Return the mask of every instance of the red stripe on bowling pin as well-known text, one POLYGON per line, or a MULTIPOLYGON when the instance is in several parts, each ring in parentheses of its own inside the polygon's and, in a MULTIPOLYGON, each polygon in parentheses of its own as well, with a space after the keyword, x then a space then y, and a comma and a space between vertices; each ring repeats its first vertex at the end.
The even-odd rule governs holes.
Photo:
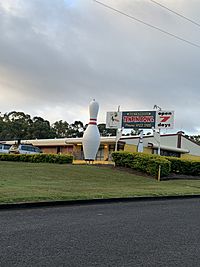
POLYGON ((90 120, 89 124, 92 125, 96 125, 97 123, 96 124, 97 119, 91 118, 90 119, 90 120))

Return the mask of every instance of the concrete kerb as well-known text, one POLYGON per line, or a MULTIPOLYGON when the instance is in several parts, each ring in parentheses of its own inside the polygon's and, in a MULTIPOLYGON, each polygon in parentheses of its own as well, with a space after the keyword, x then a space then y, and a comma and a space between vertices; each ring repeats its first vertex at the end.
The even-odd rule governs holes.
POLYGON ((159 201, 185 199, 190 199, 199 198, 200 200, 200 195, 174 195, 170 196, 156 196, 136 197, 118 198, 98 199, 94 199, 74 200, 70 200, 50 201, 33 202, 15 203, 10 203, 0 204, 0 210, 5 210, 24 209, 41 208, 64 206, 73 206, 78 205, 76 206, 85 205, 108 204, 117 203, 122 202, 120 203, 131 202, 152 201, 159 201))

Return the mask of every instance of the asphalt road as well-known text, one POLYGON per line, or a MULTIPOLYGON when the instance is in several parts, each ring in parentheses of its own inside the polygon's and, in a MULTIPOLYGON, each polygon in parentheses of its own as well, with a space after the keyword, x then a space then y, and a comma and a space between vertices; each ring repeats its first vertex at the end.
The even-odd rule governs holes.
POLYGON ((67 266, 71 267, 76 266, 111 266, 118 267, 129 266, 133 267, 138 266, 182 266, 200 266, 200 199, 189 199, 185 200, 173 200, 141 202, 135 202, 91 205, 45 208, 13 210, 0 210, 0 267, 19 266, 67 266))

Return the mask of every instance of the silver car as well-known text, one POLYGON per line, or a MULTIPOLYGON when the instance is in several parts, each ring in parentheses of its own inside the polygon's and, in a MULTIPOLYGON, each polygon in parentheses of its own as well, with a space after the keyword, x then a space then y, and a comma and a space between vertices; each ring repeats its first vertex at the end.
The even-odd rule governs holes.
POLYGON ((4 153, 5 155, 5 153, 8 154, 9 152, 9 150, 11 146, 10 144, 0 143, 0 153, 4 153))
POLYGON ((10 147, 9 152, 11 154, 38 154, 43 152, 39 149, 40 148, 34 146, 30 144, 18 144, 20 145, 15 144, 10 147))

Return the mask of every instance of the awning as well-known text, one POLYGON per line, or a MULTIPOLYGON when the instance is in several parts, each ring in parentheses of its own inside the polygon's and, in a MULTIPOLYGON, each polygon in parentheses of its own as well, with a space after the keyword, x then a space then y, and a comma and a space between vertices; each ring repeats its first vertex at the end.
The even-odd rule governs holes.
MULTIPOLYGON (((160 149, 170 151, 182 153, 188 153, 191 152, 187 149, 178 148, 174 147, 166 146, 161 145, 160 148, 160 149)), ((152 147, 153 148, 158 149, 158 144, 157 144, 150 142, 148 143, 148 147, 152 147)))

